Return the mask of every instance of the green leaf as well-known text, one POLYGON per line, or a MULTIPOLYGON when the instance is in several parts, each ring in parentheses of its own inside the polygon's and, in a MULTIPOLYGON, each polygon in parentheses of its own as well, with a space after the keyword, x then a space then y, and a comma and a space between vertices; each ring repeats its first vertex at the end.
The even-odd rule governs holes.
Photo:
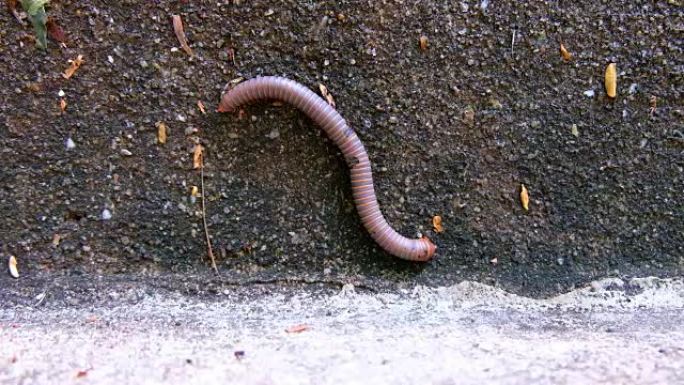
POLYGON ((47 31, 46 27, 47 17, 44 6, 48 4, 50 0, 21 0, 21 4, 23 8, 27 13, 36 35, 36 44, 39 48, 46 49, 47 47, 47 31))
POLYGON ((29 18, 34 29, 36 36, 36 44, 39 48, 43 49, 47 49, 47 31, 46 27, 47 17, 46 13, 44 9, 40 9, 35 15, 30 15, 29 18))
POLYGON ((33 16, 37 14, 42 10, 44 13, 44 6, 48 4, 50 0, 21 0, 22 6, 29 16, 33 16))

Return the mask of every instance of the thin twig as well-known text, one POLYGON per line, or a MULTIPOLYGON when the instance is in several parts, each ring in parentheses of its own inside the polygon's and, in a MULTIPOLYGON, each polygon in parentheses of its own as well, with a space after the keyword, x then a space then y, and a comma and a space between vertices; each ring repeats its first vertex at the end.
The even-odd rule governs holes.
POLYGON ((205 233, 208 251, 209 259, 210 257, 212 267, 217 274, 219 273, 214 256, 207 223, 206 218, 205 200, 204 177, 204 172, 203 155, 200 162, 201 182, 201 204, 203 224, 205 233))

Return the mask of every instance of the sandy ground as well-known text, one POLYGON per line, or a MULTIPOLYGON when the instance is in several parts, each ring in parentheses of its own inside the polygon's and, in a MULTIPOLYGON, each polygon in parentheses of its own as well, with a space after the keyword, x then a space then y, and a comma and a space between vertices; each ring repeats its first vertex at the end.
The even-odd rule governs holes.
POLYGON ((351 285, 332 295, 298 293, 265 295, 253 300, 236 300, 228 291, 209 301, 173 294, 147 296, 133 306, 53 308, 39 304, 34 307, 19 306, 0 310, 0 384, 134 383, 141 384, 175 383, 220 384, 478 384, 485 383, 508 384, 672 384, 684 382, 684 331, 684 281, 648 278, 627 280, 613 279, 598 281, 586 288, 544 300, 520 297, 489 286, 468 282, 445 288, 417 288, 408 291, 379 294, 358 293, 351 285), (308 328, 300 333, 288 333, 286 329, 303 324, 308 328))

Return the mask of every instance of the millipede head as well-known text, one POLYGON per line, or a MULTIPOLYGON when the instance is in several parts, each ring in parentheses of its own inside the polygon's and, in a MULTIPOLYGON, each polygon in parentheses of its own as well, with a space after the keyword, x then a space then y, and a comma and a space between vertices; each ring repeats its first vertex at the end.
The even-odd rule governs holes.
POLYGON ((434 255, 436 251, 437 247, 427 236, 422 236, 421 240, 426 246, 426 253, 423 258, 424 258, 423 261, 427 261, 431 259, 434 255))

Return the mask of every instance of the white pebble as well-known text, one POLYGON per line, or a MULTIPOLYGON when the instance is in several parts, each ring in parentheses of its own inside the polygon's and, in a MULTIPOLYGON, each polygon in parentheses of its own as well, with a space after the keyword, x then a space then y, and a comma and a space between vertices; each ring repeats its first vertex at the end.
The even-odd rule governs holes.
POLYGON ((108 55, 107 59, 109 63, 113 64, 114 62, 114 58, 110 55, 108 55))
POLYGON ((125 156, 131 156, 133 155, 132 152, 126 149, 121 149, 121 154, 125 156))
POLYGON ((112 213, 106 207, 102 212, 101 216, 102 220, 110 220, 112 217, 112 213))
POLYGON ((592 89, 585 91, 583 94, 588 97, 590 98, 594 97, 595 93, 593 89, 592 89))
POLYGON ((60 89, 58 93, 59 98, 60 97, 64 97, 65 96, 65 92, 64 91, 60 89))
POLYGON ((628 91, 629 94, 635 94, 637 90, 638 86, 637 83, 632 83, 629 88, 628 91))
POLYGON ((74 149, 76 146, 75 142, 74 142, 71 137, 67 138, 66 143, 65 141, 66 149, 69 150, 74 149))

